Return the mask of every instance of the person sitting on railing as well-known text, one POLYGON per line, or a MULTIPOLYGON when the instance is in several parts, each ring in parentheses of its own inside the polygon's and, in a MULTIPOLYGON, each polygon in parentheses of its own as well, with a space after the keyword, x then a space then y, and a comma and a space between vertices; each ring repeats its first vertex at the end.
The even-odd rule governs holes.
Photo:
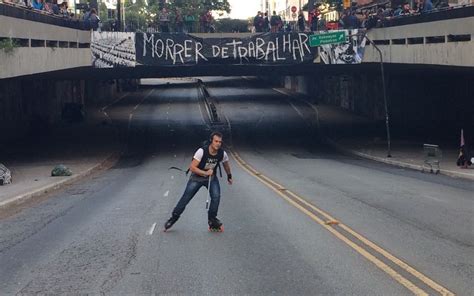
POLYGON ((44 7, 44 11, 45 11, 49 13, 54 14, 54 8, 53 10, 54 4, 52 0, 45 0, 44 7))
POLYGON ((401 12, 402 17, 404 15, 409 15, 414 13, 414 12, 411 8, 410 3, 406 2, 403 5, 402 14, 401 12))
POLYGON ((69 12, 68 11, 68 3, 66 1, 62 2, 59 6, 59 15, 61 15, 61 16, 69 18, 70 16, 69 12))
POLYGON ((52 10, 53 14, 57 15, 60 14, 60 10, 59 6, 57 2, 57 0, 52 0, 52 10))
POLYGON ((436 2, 436 5, 435 2, 433 3, 435 8, 439 9, 443 9, 451 7, 449 5, 449 4, 448 0, 440 0, 436 2))
MULTIPOLYGON (((421 12, 424 13, 431 12, 429 11, 433 10, 433 4, 431 0, 424 0, 423 5, 422 3, 422 8, 421 12)), ((421 5, 421 0, 420 3, 421 5)))
POLYGON ((43 10, 44 6, 43 4, 43 0, 32 0, 32 7, 37 10, 43 10))
POLYGON ((401 16, 401 15, 403 11, 402 6, 398 5, 396 9, 394 10, 393 15, 395 17, 401 16))

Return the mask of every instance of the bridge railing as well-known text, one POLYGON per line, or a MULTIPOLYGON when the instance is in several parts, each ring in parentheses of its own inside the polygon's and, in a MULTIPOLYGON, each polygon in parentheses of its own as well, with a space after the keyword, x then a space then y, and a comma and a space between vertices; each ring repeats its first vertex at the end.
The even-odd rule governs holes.
POLYGON ((52 14, 42 10, 37 10, 27 6, 20 4, 22 1, 18 3, 11 1, 0 0, 0 15, 21 19, 59 26, 66 27, 74 29, 83 30, 87 30, 84 22, 78 19, 70 17, 66 17, 59 15, 52 14))
POLYGON ((459 5, 442 8, 437 8, 427 12, 408 14, 410 15, 393 16, 386 18, 382 23, 382 27, 390 27, 422 23, 429 22, 446 20, 450 19, 463 18, 474 16, 474 4, 467 4, 465 5, 459 5))

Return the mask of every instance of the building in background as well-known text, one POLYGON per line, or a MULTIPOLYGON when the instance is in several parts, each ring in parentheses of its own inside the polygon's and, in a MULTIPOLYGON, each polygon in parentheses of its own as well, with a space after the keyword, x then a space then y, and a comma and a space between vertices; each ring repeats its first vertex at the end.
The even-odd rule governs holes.
MULTIPOLYGON (((270 15, 275 10, 279 16, 280 15, 284 20, 289 21, 294 21, 297 19, 297 15, 302 7, 308 3, 308 0, 261 0, 261 10, 264 12, 269 12, 270 15), (294 5, 297 9, 296 15, 290 10, 294 5)), ((307 12, 305 14, 307 17, 307 12)))

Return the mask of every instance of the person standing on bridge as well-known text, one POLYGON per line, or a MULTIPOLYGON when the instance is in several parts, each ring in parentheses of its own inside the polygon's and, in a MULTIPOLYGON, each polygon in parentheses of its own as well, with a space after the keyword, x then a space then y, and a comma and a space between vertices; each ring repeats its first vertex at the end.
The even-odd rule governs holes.
POLYGON ((189 168, 192 173, 188 181, 185 191, 174 209, 171 216, 164 226, 165 231, 172 227, 180 217, 187 205, 203 185, 209 190, 211 200, 208 212, 208 224, 210 230, 218 230, 222 231, 222 222, 217 218, 217 214, 220 201, 220 186, 218 178, 216 174, 217 169, 222 161, 222 163, 227 174, 228 185, 232 185, 233 181, 227 153, 222 148, 222 134, 218 132, 213 132, 210 137, 210 144, 204 146, 196 151, 189 168))
POLYGON ((169 33, 169 13, 166 8, 163 8, 159 14, 159 18, 160 26, 161 33, 169 33))
POLYGON ((282 21, 280 16, 276 14, 276 11, 273 11, 273 14, 270 19, 271 31, 273 33, 277 33, 280 29, 282 25, 282 21))

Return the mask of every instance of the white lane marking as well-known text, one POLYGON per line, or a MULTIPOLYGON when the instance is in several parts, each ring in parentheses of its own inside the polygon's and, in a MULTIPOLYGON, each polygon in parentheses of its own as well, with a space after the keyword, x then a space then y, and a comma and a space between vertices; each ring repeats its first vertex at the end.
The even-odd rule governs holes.
POLYGON ((137 105, 133 108, 134 112, 152 93, 154 89, 152 89, 137 105))
POLYGON ((174 155, 174 158, 178 157, 176 156, 178 155, 174 155))
POLYGON ((281 94, 285 95, 286 96, 290 96, 290 94, 281 90, 276 88, 272 88, 273 90, 280 93, 281 94))
POLYGON ((169 190, 164 193, 164 197, 167 197, 169 194, 169 190))
POLYGON ((131 124, 133 118, 133 114, 132 112, 129 116, 128 126, 128 130, 130 130, 131 124))
POLYGON ((124 94, 116 100, 102 108, 101 111, 103 112, 111 106, 118 102, 124 98, 131 93, 127 92, 124 94))
POLYGON ((152 235, 155 229, 157 223, 154 223, 151 227, 149 231, 148 232, 149 235, 152 235))
MULTIPOLYGON (((153 90, 153 88, 133 109, 135 111, 139 106, 141 104, 152 94, 153 90)), ((133 111, 132 111, 129 116, 128 128, 128 132, 130 130, 131 124, 133 117, 133 111)))
POLYGON ((300 117, 304 119, 304 115, 302 113, 291 101, 287 99, 287 101, 300 116, 300 117))
POLYGON ((363 179, 355 175, 348 175, 351 177, 357 180, 361 180, 363 179))
MULTIPOLYGON (((313 104, 306 100, 301 98, 296 98, 296 99, 301 101, 309 105, 309 106, 315 113, 316 118, 315 122, 318 132, 320 129, 319 116, 319 112, 318 110, 313 104)), ((290 93, 286 92, 276 88, 272 88, 274 91, 279 92, 279 93, 289 97, 294 98, 290 93)), ((298 112, 299 114, 298 110, 294 109, 298 112)), ((295 108, 294 105, 293 108, 295 108)))
POLYGON ((174 176, 172 174, 171 179, 174 179, 174 176))
POLYGON ((421 196, 435 201, 446 203, 448 201, 444 200, 428 195, 423 195, 421 196))

